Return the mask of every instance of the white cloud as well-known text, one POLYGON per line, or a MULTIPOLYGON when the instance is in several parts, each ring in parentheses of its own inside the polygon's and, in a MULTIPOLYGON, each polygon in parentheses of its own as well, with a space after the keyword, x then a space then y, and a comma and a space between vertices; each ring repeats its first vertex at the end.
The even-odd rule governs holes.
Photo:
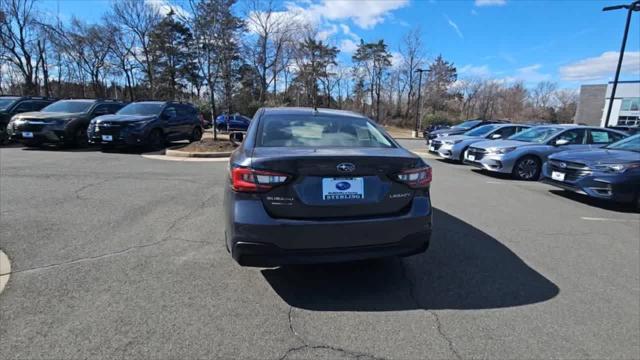
POLYGON ((340 24, 340 26, 342 30, 343 33, 350 38, 355 41, 359 41, 361 37, 356 34, 353 32, 351 30, 349 26, 345 24, 340 24))
POLYGON ((146 0, 144 1, 159 13, 166 16, 173 10, 173 11, 177 16, 185 18, 190 18, 191 14, 179 5, 172 4, 167 0, 146 0))
POLYGON ((501 6, 506 5, 506 0, 475 0, 475 6, 481 7, 486 6, 501 6))
POLYGON ((445 17, 448 22, 448 23, 454 30, 461 39, 465 38, 464 37, 461 31, 456 23, 452 21, 449 17, 445 15, 445 17))
POLYGON ((344 39, 340 41, 339 46, 338 46, 341 52, 346 54, 350 54, 354 53, 357 49, 358 47, 358 43, 350 39, 344 39))
POLYGON ((398 52, 392 51, 391 54, 392 55, 391 62, 393 68, 399 68, 402 64, 404 60, 404 58, 402 54, 398 52))
POLYGON ((485 78, 490 76, 491 75, 491 71, 490 71, 488 66, 486 65, 481 65, 477 66, 471 65, 470 64, 464 66, 457 70, 462 75, 476 77, 480 77, 485 78))
MULTIPOLYGON (((584 59, 562 67, 559 70, 560 75, 563 80, 570 81, 585 81, 607 79, 614 75, 616 68, 619 55, 619 52, 610 51, 603 53, 599 56, 584 59)), ((634 52, 625 52, 621 72, 629 73, 635 75, 640 74, 640 51, 634 52)))
POLYGON ((552 76, 549 74, 539 72, 543 65, 539 64, 535 64, 528 66, 519 68, 516 70, 515 79, 518 80, 522 80, 526 82, 535 82, 546 81, 551 80, 552 76))
POLYGON ((344 0, 323 0, 319 3, 310 4, 302 3, 286 3, 287 10, 296 10, 304 14, 301 14, 313 23, 319 23, 321 19, 330 20, 344 20, 349 19, 355 23, 358 27, 365 29, 370 29, 380 23, 384 22, 385 18, 390 15, 392 11, 399 9, 408 5, 410 0, 388 0, 384 1, 374 0, 362 0, 358 1, 344 0))
POLYGON ((323 30, 319 31, 316 37, 318 40, 325 41, 331 37, 332 36, 338 33, 338 26, 334 24, 330 24, 329 27, 323 29, 323 30))

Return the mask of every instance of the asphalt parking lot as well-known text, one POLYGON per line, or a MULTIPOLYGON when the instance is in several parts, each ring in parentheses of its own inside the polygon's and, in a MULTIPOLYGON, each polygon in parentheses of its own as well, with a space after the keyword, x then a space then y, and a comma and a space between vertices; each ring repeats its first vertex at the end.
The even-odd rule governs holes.
MULTIPOLYGON (((11 259, 12 274, 0 299, 0 353, 4 359, 65 358, 226 358, 269 359, 324 358, 328 359, 561 358, 640 358, 640 215, 629 210, 583 200, 541 183, 518 182, 485 175, 466 166, 449 164, 427 157, 434 170, 432 197, 435 209, 432 245, 427 253, 414 257, 335 265, 259 269, 238 267, 223 247, 221 194, 226 183, 225 162, 178 162, 147 159, 137 154, 102 153, 95 151, 58 151, 0 148, 0 247, 11 259)), ((425 151, 423 141, 402 141, 407 146, 425 151)))

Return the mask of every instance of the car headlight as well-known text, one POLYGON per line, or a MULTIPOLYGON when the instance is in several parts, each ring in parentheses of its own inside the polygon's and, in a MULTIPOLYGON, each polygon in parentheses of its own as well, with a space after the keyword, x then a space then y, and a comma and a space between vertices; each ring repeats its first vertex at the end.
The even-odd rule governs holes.
POLYGON ((505 154, 515 150, 517 148, 515 147, 508 147, 506 148, 491 148, 487 149, 488 153, 491 154, 505 154))
POLYGON ((444 141, 443 143, 449 145, 454 145, 459 143, 463 141, 461 140, 456 140, 452 141, 450 140, 446 140, 448 141, 444 141))
POLYGON ((595 171, 611 173, 622 173, 626 171, 627 170, 634 168, 640 168, 640 163, 629 163, 625 164, 599 164, 592 167, 595 171))

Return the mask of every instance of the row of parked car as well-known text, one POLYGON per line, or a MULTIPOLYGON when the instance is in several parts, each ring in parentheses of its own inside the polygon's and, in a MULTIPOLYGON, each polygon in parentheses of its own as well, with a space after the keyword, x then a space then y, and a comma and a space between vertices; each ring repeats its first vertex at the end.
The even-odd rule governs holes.
POLYGON ((498 121, 487 121, 471 120, 451 128, 433 131, 426 134, 428 150, 444 159, 470 165, 489 172, 507 174, 518 180, 536 181, 540 180, 563 189, 581 193, 595 198, 625 203, 635 203, 640 210, 640 134, 631 135, 626 132, 608 128, 591 127, 579 125, 537 125, 515 124, 498 121))
POLYGON ((73 99, 57 100, 44 97, 31 97, 1 96, 0 101, 0 138, 4 141, 11 139, 29 146, 38 146, 49 144, 82 147, 91 144, 97 144, 103 147, 126 146, 146 146, 156 149, 163 147, 167 142, 182 140, 196 141, 201 138, 203 130, 201 118, 196 108, 188 103, 173 101, 146 101, 127 103, 115 100, 99 99, 73 99))

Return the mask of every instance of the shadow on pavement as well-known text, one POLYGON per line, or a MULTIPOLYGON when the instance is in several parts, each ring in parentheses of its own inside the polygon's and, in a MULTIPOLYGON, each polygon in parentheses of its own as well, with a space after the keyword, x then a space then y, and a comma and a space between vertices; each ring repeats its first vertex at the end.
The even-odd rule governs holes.
POLYGON ((579 202, 589 206, 596 207, 601 209, 619 212, 624 213, 634 213, 639 211, 634 208, 635 204, 630 203, 628 204, 611 202, 597 199, 581 194, 570 191, 561 190, 557 189, 549 190, 550 193, 563 197, 570 200, 579 202))
POLYGON ((471 171, 477 174, 482 175, 483 175, 497 179, 508 180, 514 180, 511 174, 494 172, 476 168, 472 168, 471 171))
POLYGON ((262 270, 263 276, 281 298, 290 305, 298 308, 322 311, 390 311, 420 309, 486 309, 519 306, 550 300, 560 292, 558 287, 524 262, 515 254, 497 240, 459 219, 445 212, 434 209, 434 230, 431 246, 426 253, 403 259, 393 258, 370 261, 340 264, 293 266, 262 270))

